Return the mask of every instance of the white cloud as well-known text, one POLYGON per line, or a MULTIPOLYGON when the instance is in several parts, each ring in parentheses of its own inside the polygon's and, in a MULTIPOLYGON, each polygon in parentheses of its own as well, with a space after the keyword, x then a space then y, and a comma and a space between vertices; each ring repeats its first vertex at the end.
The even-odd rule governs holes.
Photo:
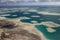
POLYGON ((5 2, 10 1, 14 2, 19 1, 28 2, 32 1, 30 2, 38 2, 36 3, 31 3, 33 4, 28 3, 27 5, 56 5, 56 6, 60 5, 60 0, 0 0, 0 2, 5 2), (44 2, 43 3, 43 1, 44 1, 44 2), (38 3, 39 2, 41 3, 38 3))
POLYGON ((37 2, 40 0, 35 0, 37 2))
POLYGON ((59 3, 60 0, 0 0, 1 1, 6 1, 4 2, 9 1, 36 1, 37 2, 41 1, 44 2, 42 1, 49 2, 47 1, 51 2, 55 2, 58 1, 59 3))
POLYGON ((52 2, 52 0, 49 0, 49 2, 52 2))

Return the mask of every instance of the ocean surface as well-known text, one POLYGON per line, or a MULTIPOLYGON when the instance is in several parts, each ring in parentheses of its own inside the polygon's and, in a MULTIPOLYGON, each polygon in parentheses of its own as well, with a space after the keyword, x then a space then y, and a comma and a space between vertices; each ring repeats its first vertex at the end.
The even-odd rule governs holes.
MULTIPOLYGON (((57 25, 57 26, 53 27, 53 26, 50 27, 50 23, 48 27, 46 25, 42 24, 39 24, 41 25, 36 24, 35 28, 36 28, 43 33, 43 34, 46 38, 48 40, 60 40, 60 26, 59 27, 58 25, 60 25, 60 12, 60 8, 56 7, 47 7, 39 8, 41 7, 33 8, 35 7, 29 8, 25 7, 27 8, 0 8, 0 17, 10 18, 14 19, 12 18, 22 18, 20 21, 23 23, 29 23, 33 24, 36 23, 41 23, 52 22, 51 25, 57 25), (52 28, 53 29, 57 31, 54 32, 48 32, 46 28, 52 28), (52 23, 53 23, 54 24, 52 24, 52 23)), ((48 25, 48 24, 47 23, 47 25, 48 25)))

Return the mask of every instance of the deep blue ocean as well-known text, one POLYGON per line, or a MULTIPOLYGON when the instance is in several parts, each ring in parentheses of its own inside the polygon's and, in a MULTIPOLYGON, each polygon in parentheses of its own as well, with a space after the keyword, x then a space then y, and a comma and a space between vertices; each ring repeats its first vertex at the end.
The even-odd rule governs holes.
MULTIPOLYGON (((26 22, 26 23, 31 23, 32 24, 31 21, 37 21, 38 23, 41 23, 41 22, 47 22, 47 21, 51 21, 57 24, 60 24, 60 15, 43 15, 43 14, 39 14, 38 12, 48 12, 52 14, 52 13, 60 14, 60 8, 57 7, 55 8, 55 7, 52 8, 52 7, 48 7, 49 8, 45 7, 45 8, 40 8, 40 7, 36 8, 33 7, 33 8, 1 8, 1 10, 0 10, 0 15, 1 17, 6 17, 6 18, 19 18, 19 17, 27 17, 31 19, 23 19, 19 21, 23 22, 23 23, 26 22), (36 15, 40 17, 32 17, 33 15, 36 15), (6 16, 1 16, 1 15, 10 14, 6 16), (28 10, 36 10, 36 11, 28 11, 28 10), (5 12, 4 14, 3 12, 5 12), (26 13, 25 15, 24 13, 26 13), (42 20, 42 19, 44 19, 42 20), (2 11, 1 10, 2 10, 2 11), (2 12, 2 13, 1 12, 2 12), (14 15, 15 15, 15 16, 14 15)), ((47 26, 44 25, 37 25, 35 26, 40 31, 43 33, 44 36, 47 38, 47 40, 60 40, 60 26, 59 27, 56 27, 54 28, 52 27, 54 29, 56 30, 56 32, 51 33, 46 30, 47 26)))

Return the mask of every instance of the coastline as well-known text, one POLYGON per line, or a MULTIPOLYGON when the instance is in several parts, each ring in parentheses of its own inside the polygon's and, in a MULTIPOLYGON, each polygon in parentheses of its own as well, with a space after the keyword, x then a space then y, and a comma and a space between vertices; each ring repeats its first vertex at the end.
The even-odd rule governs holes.
MULTIPOLYGON (((35 24, 26 23, 22 23, 20 20, 22 19, 20 18, 12 18, 14 19, 10 18, 1 17, 0 16, 1 20, 5 19, 9 21, 11 21, 15 23, 16 23, 16 26, 18 23, 18 26, 21 26, 23 29, 35 34, 39 36, 40 36, 41 40, 46 40, 42 33, 43 32, 41 32, 37 29, 35 28, 35 24)), ((17 28, 19 29, 20 27, 17 28)))

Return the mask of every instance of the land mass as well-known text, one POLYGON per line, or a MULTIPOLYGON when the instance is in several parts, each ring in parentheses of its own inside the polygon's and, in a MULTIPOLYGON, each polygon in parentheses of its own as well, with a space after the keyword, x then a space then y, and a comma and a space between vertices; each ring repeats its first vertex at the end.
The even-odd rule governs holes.
POLYGON ((1 28, 0 33, 0 39, 3 40, 45 40, 45 39, 40 31, 39 33, 38 30, 36 28, 35 29, 33 24, 25 24, 18 21, 19 19, 20 18, 14 19, 10 19, 6 18, 6 20, 4 17, 0 17, 1 18, 0 23, 0 30, 1 28))

